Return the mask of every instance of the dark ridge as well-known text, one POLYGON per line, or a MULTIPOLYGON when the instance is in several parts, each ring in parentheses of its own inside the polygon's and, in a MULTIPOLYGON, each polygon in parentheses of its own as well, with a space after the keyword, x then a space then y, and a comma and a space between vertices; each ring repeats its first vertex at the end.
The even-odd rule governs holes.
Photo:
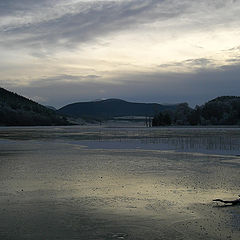
POLYGON ((39 104, 29 99, 7 90, 3 88, 0 88, 0 126, 37 126, 60 125, 68 125, 68 122, 65 117, 59 115, 54 111, 39 104))
POLYGON ((234 100, 239 100, 240 98, 239 96, 219 96, 221 97, 217 97, 209 101, 210 102, 223 102, 228 101, 231 100, 229 101, 234 100))
POLYGON ((79 117, 86 117, 99 118, 97 117, 109 119, 116 117, 131 116, 153 116, 157 113, 162 111, 176 108, 176 105, 163 105, 155 103, 137 103, 129 102, 119 99, 108 99, 104 100, 91 102, 80 102, 67 105, 59 109, 58 112, 65 115, 78 118, 79 117))

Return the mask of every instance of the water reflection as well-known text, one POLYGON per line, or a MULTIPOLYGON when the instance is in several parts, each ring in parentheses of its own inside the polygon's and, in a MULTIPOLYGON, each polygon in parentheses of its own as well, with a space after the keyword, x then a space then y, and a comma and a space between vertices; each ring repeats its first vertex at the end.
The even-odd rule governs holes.
POLYGON ((223 154, 238 155, 240 152, 240 139, 233 139, 230 137, 221 137, 223 138, 215 137, 173 137, 169 138, 155 138, 133 139, 112 139, 108 140, 104 139, 92 140, 85 140, 71 141, 72 144, 76 144, 85 146, 91 149, 132 149, 155 150, 172 150, 186 152, 213 153, 211 154, 223 154))
POLYGON ((153 138, 141 140, 141 143, 146 144, 154 144, 159 145, 160 149, 162 149, 162 147, 167 147, 167 149, 174 149, 184 151, 210 152, 219 153, 239 154, 240 148, 240 138, 229 136, 207 136, 203 137, 180 137, 158 138, 153 138))
POLYGON ((2 143, 7 140, 37 140, 44 141, 49 140, 62 141, 85 146, 92 149, 134 149, 159 150, 171 150, 187 152, 194 152, 218 154, 240 155, 240 133, 239 128, 150 128, 114 128, 90 126, 73 126, 69 127, 28 127, 0 128, 0 140, 2 143))

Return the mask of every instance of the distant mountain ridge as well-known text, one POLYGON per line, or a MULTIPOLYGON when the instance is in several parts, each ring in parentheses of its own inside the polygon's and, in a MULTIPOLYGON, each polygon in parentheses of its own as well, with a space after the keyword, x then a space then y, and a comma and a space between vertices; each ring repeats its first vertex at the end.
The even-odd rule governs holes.
POLYGON ((200 106, 197 105, 194 109, 189 107, 187 103, 168 105, 153 103, 142 103, 130 102, 119 99, 107 99, 88 102, 78 102, 67 105, 57 110, 50 109, 31 100, 0 87, 0 126, 39 126, 62 125, 71 125, 70 121, 75 124, 80 123, 79 119, 85 123, 93 121, 99 121, 110 119, 121 119, 125 120, 129 119, 134 120, 141 119, 145 119, 145 117, 153 117, 152 126, 173 125, 240 125, 240 96, 221 96, 213 99, 200 106), (69 120, 68 116, 73 118, 69 120))
POLYGON ((70 104, 63 107, 58 110, 59 114, 60 113, 68 116, 75 117, 103 118, 109 119, 114 117, 133 116, 153 116, 157 113, 166 110, 174 110, 177 105, 165 105, 154 103, 140 103, 130 102, 119 99, 107 99, 105 100, 96 101, 88 102, 79 102, 70 104))
POLYGON ((3 88, 0 88, 0 126, 33 126, 64 125, 69 125, 68 121, 64 117, 60 116, 54 111, 35 102, 31 100, 17 94, 9 91, 3 88))

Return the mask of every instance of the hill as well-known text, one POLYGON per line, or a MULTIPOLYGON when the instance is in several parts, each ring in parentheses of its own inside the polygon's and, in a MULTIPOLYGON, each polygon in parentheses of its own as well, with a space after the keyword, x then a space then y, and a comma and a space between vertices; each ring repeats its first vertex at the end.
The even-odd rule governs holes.
POLYGON ((3 88, 0 88, 0 126, 33 126, 64 125, 68 125, 68 121, 64 117, 60 116, 54 111, 26 98, 15 93, 9 91, 3 88))
POLYGON ((195 109, 190 108, 187 103, 178 105, 175 111, 166 111, 162 113, 156 115, 153 119, 152 126, 173 125, 240 125, 240 97, 234 96, 222 96, 213 99, 200 106, 196 106, 195 109))
POLYGON ((206 103, 202 106, 200 107, 198 111, 199 111, 202 118, 199 122, 206 122, 207 124, 220 125, 235 125, 240 124, 240 97, 234 96, 221 96, 223 97, 218 97, 206 103))
POLYGON ((153 116, 157 113, 166 110, 174 109, 177 105, 163 105, 155 103, 137 103, 129 102, 119 99, 106 99, 108 100, 103 100, 91 102, 80 102, 67 105, 58 110, 59 113, 64 114, 68 116, 74 117, 89 118, 95 118, 110 119, 115 117, 132 116, 153 116))

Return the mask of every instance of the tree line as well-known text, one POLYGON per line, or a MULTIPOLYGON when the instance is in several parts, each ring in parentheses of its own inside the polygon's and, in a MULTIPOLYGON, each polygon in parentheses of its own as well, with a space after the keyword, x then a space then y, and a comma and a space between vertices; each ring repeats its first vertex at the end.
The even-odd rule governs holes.
POLYGON ((153 117, 152 122, 152 126, 159 126, 182 125, 240 125, 240 97, 234 96, 225 96, 221 97, 218 97, 200 106, 197 105, 194 109, 190 107, 187 103, 183 103, 178 105, 175 110, 169 111, 164 111, 157 114, 153 117))

